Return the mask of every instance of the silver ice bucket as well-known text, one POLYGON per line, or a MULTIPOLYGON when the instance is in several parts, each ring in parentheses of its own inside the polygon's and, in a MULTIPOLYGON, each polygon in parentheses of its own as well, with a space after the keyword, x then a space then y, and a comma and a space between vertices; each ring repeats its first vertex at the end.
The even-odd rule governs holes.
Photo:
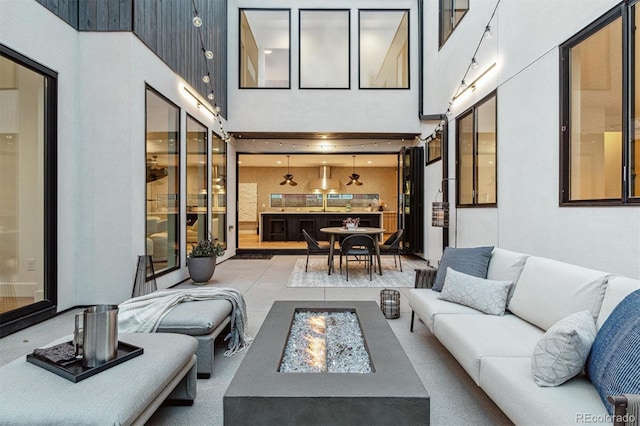
POLYGON ((118 336, 118 305, 97 305, 88 308, 77 314, 75 318, 74 343, 77 355, 82 354, 83 364, 84 367, 95 367, 117 358, 118 336))

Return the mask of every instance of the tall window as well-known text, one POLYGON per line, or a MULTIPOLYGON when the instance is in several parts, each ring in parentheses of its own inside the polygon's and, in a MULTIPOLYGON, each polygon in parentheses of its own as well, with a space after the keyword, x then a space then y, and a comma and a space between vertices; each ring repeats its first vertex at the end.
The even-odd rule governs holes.
POLYGON ((290 10, 240 9, 240 40, 239 44, 240 52, 240 88, 290 88, 290 10))
POLYGON ((409 10, 359 10, 359 64, 360 68, 359 87, 370 89, 386 88, 409 89, 409 10))
POLYGON ((217 240, 226 248, 227 198, 227 150, 225 142, 212 132, 212 156, 211 160, 212 168, 211 172, 212 180, 212 219, 211 230, 213 238, 217 240))
POLYGON ((180 187, 179 108, 147 86, 146 95, 146 231, 146 254, 152 256, 155 272, 160 273, 169 271, 178 268, 179 243, 180 203, 180 187))
POLYGON ((186 245, 186 253, 189 254, 193 244, 207 238, 208 234, 207 211, 208 186, 207 183, 208 167, 207 158, 207 128, 198 122, 190 116, 187 116, 186 154, 187 160, 186 186, 187 190, 186 245))
POLYGON ((300 88, 350 88, 350 10, 300 10, 299 14, 300 36, 299 50, 300 64, 300 88))
POLYGON ((562 185, 561 202, 565 205, 596 204, 618 204, 632 202, 640 202, 640 188, 636 176, 640 160, 639 139, 636 134, 640 119, 640 89, 638 85, 640 74, 640 41, 635 29, 637 25, 636 6, 623 5, 594 23, 561 46, 562 67, 561 108, 562 141, 561 172, 562 185), (622 15, 623 7, 629 7, 629 14, 622 15), (625 72, 625 62, 629 63, 630 73, 625 72), (630 43, 622 42, 630 34, 630 43))
POLYGON ((16 331, 55 314, 56 296, 56 221, 56 174, 56 74, 42 66, 5 47, 0 44, 0 325, 0 337, 16 331))
POLYGON ((493 93, 459 117, 457 121, 457 168, 457 205, 461 207, 489 206, 497 204, 497 182, 496 149, 497 145, 496 106, 496 94, 493 93))
POLYGON ((440 0, 439 19, 440 17, 439 45, 442 47, 465 15, 469 8, 469 0, 440 0))

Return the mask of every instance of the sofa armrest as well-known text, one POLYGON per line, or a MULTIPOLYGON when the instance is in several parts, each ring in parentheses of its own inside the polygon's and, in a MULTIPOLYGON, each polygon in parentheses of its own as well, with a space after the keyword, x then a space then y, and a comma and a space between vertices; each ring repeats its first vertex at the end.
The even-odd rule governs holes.
POLYGON ((425 268, 415 268, 416 275, 415 276, 415 281, 414 288, 432 288, 436 276, 437 270, 436 268, 429 267, 425 268))
POLYGON ((640 395, 631 395, 635 399, 632 401, 627 397, 630 395, 614 395, 607 397, 608 402, 614 406, 613 419, 613 426, 623 426, 631 424, 639 424, 637 417, 638 415, 637 408, 640 403, 640 395), (630 404, 634 407, 630 410, 628 409, 630 404), (631 415, 633 418, 629 418, 631 415))

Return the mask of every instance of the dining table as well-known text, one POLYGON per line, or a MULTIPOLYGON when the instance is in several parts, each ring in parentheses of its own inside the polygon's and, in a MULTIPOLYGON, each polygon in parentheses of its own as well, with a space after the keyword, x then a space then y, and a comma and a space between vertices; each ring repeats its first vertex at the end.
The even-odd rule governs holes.
POLYGON ((380 236, 385 232, 385 228, 371 227, 354 227, 353 228, 343 227, 331 227, 321 228, 319 231, 330 235, 328 267, 328 276, 333 272, 333 260, 335 248, 335 242, 337 237, 353 235, 368 235, 373 237, 376 257, 377 258, 379 274, 382 275, 381 260, 380 255, 379 244, 380 236))

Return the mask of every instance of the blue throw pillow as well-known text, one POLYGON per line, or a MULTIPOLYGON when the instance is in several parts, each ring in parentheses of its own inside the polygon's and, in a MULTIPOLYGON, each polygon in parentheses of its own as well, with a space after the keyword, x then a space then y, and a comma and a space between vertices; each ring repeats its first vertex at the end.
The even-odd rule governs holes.
POLYGON ((444 284, 446 273, 448 267, 462 273, 486 279, 490 257, 493 250, 493 246, 485 246, 487 247, 467 248, 455 248, 447 247, 444 252, 436 274, 432 290, 440 292, 444 284))
POLYGON ((607 400, 607 396, 625 394, 640 394, 640 290, 636 290, 617 305, 599 330, 594 341, 586 366, 586 372, 599 393, 601 398, 609 413, 613 415, 613 407, 607 400))

